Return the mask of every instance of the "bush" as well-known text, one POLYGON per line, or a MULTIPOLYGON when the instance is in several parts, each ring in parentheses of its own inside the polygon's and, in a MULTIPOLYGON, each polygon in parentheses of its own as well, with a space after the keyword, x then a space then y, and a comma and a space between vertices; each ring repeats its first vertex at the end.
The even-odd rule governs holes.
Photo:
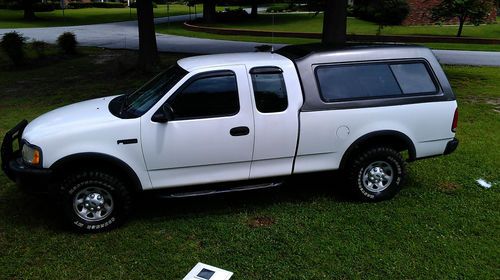
POLYGON ((266 12, 269 13, 279 13, 290 10, 291 5, 284 3, 280 3, 278 4, 274 4, 267 8, 266 12))
POLYGON ((57 43, 62 52, 69 55, 76 54, 76 49, 77 43, 75 34, 71 32, 65 32, 59 36, 57 40, 57 43))
POLYGON ((406 18, 409 13, 410 9, 408 4, 406 0, 357 0, 355 4, 353 12, 355 16, 361 19, 374 22, 381 26, 390 25, 399 25, 406 18))
POLYGON ((10 32, 4 34, 0 43, 1 48, 6 54, 10 59, 14 65, 19 65, 23 63, 25 57, 24 48, 26 39, 19 33, 15 32, 10 32))
POLYGON ((66 5, 67 10, 68 9, 74 9, 91 8, 95 7, 96 8, 125 8, 126 4, 125 3, 115 2, 91 2, 87 3, 79 2, 71 2, 66 5))
POLYGON ((45 52, 48 44, 46 42, 42 41, 35 40, 31 42, 31 46, 37 55, 38 58, 42 58, 46 56, 45 52))
MULTIPOLYGON (((137 6, 136 2, 132 2, 134 3, 130 3, 130 7, 133 8, 137 8, 137 6)), ((154 2, 152 2, 152 4, 153 8, 157 8, 157 4, 154 2)))
POLYGON ((34 3, 33 6, 34 12, 50 12, 55 10, 55 5, 51 3, 34 3))
POLYGON ((250 15, 244 10, 240 8, 232 10, 230 9, 225 9, 227 10, 221 12, 217 12, 217 20, 223 22, 230 22, 239 21, 249 17, 250 15))
MULTIPOLYGON (((38 3, 33 3, 33 8, 34 12, 47 12, 54 11, 56 7, 53 3, 46 3, 36 2, 38 3)), ((24 8, 21 2, 19 1, 20 2, 15 2, 3 4, 0 4, 0 8, 6 8, 12 10, 23 10, 24 8)))

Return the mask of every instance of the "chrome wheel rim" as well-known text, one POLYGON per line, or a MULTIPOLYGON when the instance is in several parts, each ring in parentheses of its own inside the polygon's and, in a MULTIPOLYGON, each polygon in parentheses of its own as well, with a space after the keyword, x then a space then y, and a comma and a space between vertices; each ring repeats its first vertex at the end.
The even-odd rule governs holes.
POLYGON ((78 192, 74 197, 73 202, 73 207, 76 214, 82 219, 86 221, 92 222, 99 221, 106 219, 112 212, 114 207, 114 202, 111 194, 107 191, 99 187, 87 187, 78 192))
POLYGON ((371 192, 379 192, 383 191, 388 187, 389 187, 393 180, 394 175, 394 171, 391 165, 384 161, 376 161, 367 166, 363 173, 363 186, 371 192))

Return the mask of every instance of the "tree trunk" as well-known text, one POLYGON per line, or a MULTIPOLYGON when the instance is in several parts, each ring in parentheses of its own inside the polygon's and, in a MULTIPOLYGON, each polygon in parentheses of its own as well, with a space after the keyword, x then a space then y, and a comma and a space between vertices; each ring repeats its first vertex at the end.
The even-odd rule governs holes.
POLYGON ((322 43, 325 44, 335 46, 341 46, 345 45, 346 41, 347 15, 347 0, 327 0, 324 15, 323 29, 322 38, 322 43))
POLYGON ((258 5, 257 0, 253 0, 252 2, 251 9, 251 16, 255 18, 256 16, 257 18, 258 12, 258 5))
POLYGON ((204 0, 203 4, 203 18, 205 22, 211 23, 216 21, 216 5, 215 0, 204 0))
POLYGON ((459 17, 459 27, 456 37, 461 37, 464 23, 465 23, 465 18, 459 17))
POLYGON ((33 0, 23 0, 22 3, 24 11, 24 19, 27 20, 33 20, 36 18, 34 13, 33 6, 33 0))
POLYGON ((158 55, 155 31, 153 8, 152 4, 152 0, 137 0, 136 4, 137 6, 138 29, 139 31, 139 67, 145 71, 150 71, 157 65, 158 61, 158 55))

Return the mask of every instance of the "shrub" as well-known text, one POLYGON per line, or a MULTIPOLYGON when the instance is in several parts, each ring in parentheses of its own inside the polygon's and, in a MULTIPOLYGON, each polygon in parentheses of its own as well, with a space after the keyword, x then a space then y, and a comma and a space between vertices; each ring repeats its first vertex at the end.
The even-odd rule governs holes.
MULTIPOLYGON (((46 3, 36 2, 38 3, 33 3, 32 5, 34 12, 47 12, 54 11, 56 6, 52 3, 46 3)), ((19 1, 17 2, 13 2, 4 4, 0 4, 0 8, 6 8, 12 10, 22 10, 25 8, 21 5, 23 4, 19 1)))
POLYGON ((33 6, 34 12, 50 12, 55 10, 55 5, 51 3, 34 3, 33 6))
POLYGON ((126 6, 126 4, 125 3, 115 2, 92 2, 93 7, 100 8, 125 8, 126 6))
POLYGON ((230 9, 225 9, 227 10, 221 12, 217 12, 217 20, 223 22, 230 22, 239 21, 249 17, 250 15, 244 10, 240 8, 232 10, 230 9))
MULTIPOLYGON (((134 3, 130 3, 130 7, 133 8, 137 8, 137 6, 136 2, 132 2, 134 3)), ((152 4, 153 8, 157 8, 157 4, 154 2, 152 2, 152 4)))
POLYGON ((291 5, 289 5, 285 3, 277 3, 279 4, 274 4, 268 7, 266 11, 268 13, 278 13, 283 12, 289 10, 289 9, 291 5))
POLYGON ((126 3, 114 2, 90 2, 86 3, 80 2, 71 2, 66 5, 66 8, 71 9, 94 8, 92 7, 99 8, 122 8, 126 7, 126 3))
POLYGON ((0 43, 0 46, 10 59, 14 65, 21 65, 24 61, 25 55, 24 51, 25 39, 20 33, 14 32, 10 32, 4 34, 0 43))
POLYGON ((354 11, 355 16, 365 20, 371 21, 376 23, 381 26, 390 25, 399 25, 406 18, 409 13, 409 6, 406 0, 359 0, 355 2, 354 11))
POLYGON ((31 42, 31 46, 37 55, 38 58, 42 58, 45 57, 45 52, 47 47, 47 43, 43 41, 34 40, 31 42))
POLYGON ((71 32, 65 32, 59 36, 57 40, 57 43, 60 49, 66 54, 73 55, 71 54, 76 54, 76 49, 77 43, 75 34, 71 32))

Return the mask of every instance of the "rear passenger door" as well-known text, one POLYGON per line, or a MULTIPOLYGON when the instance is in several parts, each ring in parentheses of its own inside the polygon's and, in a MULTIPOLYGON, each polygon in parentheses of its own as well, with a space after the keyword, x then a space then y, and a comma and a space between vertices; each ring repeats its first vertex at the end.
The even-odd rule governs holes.
POLYGON ((291 174, 296 149, 298 133, 298 111, 302 103, 298 97, 300 94, 300 86, 296 77, 289 73, 284 73, 282 69, 277 67, 255 67, 249 70, 249 80, 251 81, 253 102, 255 133, 255 139, 253 159, 250 174, 251 179, 291 174), (294 85, 288 89, 287 85, 294 85))

